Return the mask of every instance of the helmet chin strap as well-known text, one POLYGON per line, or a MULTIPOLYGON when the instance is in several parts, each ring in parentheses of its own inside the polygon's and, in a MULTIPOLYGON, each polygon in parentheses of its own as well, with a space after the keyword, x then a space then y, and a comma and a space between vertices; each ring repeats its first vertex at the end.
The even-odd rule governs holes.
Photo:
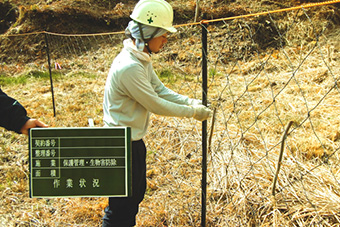
POLYGON ((151 51, 149 46, 147 41, 145 44, 145 46, 147 49, 150 55, 152 54, 152 51, 151 51))
POLYGON ((137 22, 141 36, 144 42, 145 42, 145 46, 147 49, 150 55, 152 54, 152 52, 149 46, 148 42, 153 39, 155 35, 156 35, 160 28, 157 27, 155 31, 153 33, 149 39, 145 39, 144 36, 142 27, 141 23, 137 22))

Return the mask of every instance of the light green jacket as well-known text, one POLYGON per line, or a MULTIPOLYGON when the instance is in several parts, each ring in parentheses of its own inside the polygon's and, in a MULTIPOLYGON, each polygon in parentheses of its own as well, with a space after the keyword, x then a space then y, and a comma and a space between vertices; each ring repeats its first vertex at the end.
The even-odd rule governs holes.
POLYGON ((166 116, 187 117, 193 117, 194 111, 191 106, 195 100, 179 94, 165 87, 154 71, 149 55, 143 52, 137 51, 131 40, 125 40, 123 49, 119 55, 115 58, 111 66, 107 79, 105 87, 103 109, 105 126, 127 126, 131 127, 132 141, 140 140, 146 134, 149 121, 150 113, 166 116))

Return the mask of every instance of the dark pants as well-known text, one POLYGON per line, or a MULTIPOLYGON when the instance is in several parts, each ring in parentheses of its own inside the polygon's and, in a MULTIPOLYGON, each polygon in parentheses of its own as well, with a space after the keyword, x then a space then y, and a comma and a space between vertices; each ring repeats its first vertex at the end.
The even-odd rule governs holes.
POLYGON ((143 140, 133 141, 132 144, 132 197, 119 198, 109 197, 109 205, 105 209, 105 215, 103 218, 103 227, 111 227, 115 226, 124 227, 130 227, 136 225, 136 216, 138 212, 139 207, 139 203, 143 200, 146 188, 146 148, 143 140))

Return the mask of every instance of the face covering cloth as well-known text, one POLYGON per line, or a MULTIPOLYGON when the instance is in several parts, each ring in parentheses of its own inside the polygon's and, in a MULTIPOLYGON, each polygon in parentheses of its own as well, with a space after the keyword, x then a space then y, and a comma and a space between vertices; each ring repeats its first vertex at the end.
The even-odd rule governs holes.
POLYGON ((152 36, 156 31, 158 29, 157 33, 155 34, 153 38, 161 36, 166 33, 167 33, 167 30, 160 28, 155 27, 142 24, 138 25, 138 23, 132 20, 133 21, 130 21, 125 31, 125 34, 129 37, 131 37, 135 39, 135 44, 137 48, 137 50, 142 51, 143 51, 145 46, 145 42, 142 37, 140 30, 140 26, 141 27, 144 37, 145 40, 150 39, 152 36))

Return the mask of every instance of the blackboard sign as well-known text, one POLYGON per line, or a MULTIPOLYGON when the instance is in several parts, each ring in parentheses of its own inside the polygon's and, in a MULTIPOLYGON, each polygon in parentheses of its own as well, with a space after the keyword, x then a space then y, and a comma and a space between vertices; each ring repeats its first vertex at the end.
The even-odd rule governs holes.
POLYGON ((34 128, 30 130, 29 139, 30 197, 127 197, 131 195, 131 132, 129 127, 113 127, 103 128, 89 127, 87 128, 34 128))

